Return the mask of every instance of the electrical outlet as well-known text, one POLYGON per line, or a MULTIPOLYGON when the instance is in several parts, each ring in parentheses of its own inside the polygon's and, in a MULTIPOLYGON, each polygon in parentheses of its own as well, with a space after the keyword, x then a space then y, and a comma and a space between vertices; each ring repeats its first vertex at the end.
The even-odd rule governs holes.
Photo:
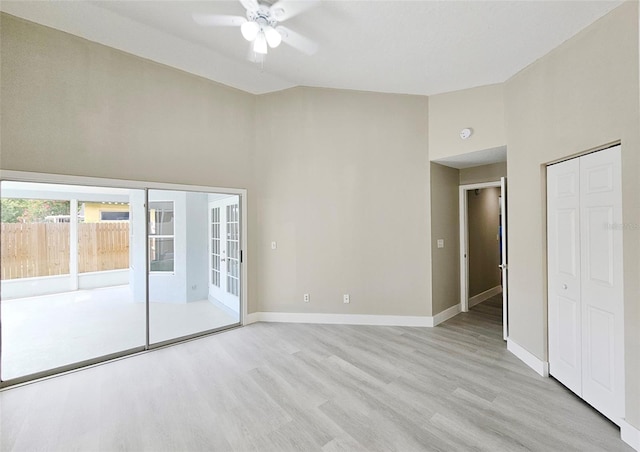
POLYGON ((271 249, 275 250, 276 248, 277 250, 277 243, 276 241, 272 241, 271 244, 271 249))
POLYGON ((304 302, 310 302, 310 295, 308 294, 304 294, 303 298, 304 300, 304 302))
POLYGON ((350 303, 350 295, 348 294, 344 294, 343 297, 343 303, 347 304, 350 303))
POLYGON ((445 243, 444 239, 438 239, 437 242, 437 248, 444 248, 445 244, 445 243))

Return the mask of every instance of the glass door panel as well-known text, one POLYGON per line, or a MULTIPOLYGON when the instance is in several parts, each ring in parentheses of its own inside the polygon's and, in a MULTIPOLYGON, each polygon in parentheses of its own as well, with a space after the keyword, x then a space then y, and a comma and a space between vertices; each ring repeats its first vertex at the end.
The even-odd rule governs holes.
MULTIPOLYGON (((227 286, 228 260, 227 216, 226 204, 220 204, 221 200, 228 199, 229 195, 194 192, 162 190, 149 190, 149 286, 150 344, 156 344, 239 324, 239 309, 232 309, 213 295, 227 286)), ((236 274, 238 291, 240 286, 239 247, 239 214, 236 213, 233 221, 237 223, 235 256, 238 263, 236 274)), ((238 205, 238 196, 231 196, 234 200, 238 205)))
POLYGON ((82 186, 2 181, 0 187, 2 210, 1 238, 0 320, 2 324, 2 337, 0 353, 1 367, 0 378, 5 381, 40 373, 48 373, 54 369, 76 367, 91 360, 144 347, 146 326, 146 271, 143 258, 141 262, 133 256, 138 241, 145 248, 145 224, 144 191, 90 186, 82 186))

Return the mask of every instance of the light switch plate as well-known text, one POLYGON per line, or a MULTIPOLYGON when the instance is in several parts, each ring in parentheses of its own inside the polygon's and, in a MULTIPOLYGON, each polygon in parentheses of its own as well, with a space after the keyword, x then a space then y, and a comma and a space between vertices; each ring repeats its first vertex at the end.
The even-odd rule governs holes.
POLYGON ((444 239, 438 239, 437 242, 437 248, 444 248, 444 239))

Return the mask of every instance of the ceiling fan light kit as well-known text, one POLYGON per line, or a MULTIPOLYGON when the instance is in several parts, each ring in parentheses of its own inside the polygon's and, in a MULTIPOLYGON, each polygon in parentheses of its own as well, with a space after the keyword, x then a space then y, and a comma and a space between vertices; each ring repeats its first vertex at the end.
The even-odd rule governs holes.
POLYGON ((266 38, 267 42, 271 48, 275 48, 279 46, 282 41, 282 37, 280 33, 276 29, 271 26, 267 26, 263 31, 266 38))
POLYGON ((247 21, 241 25, 241 32, 244 38, 248 41, 254 41, 260 31, 260 25, 256 22, 251 21, 247 21))
MULTIPOLYGON (((265 5, 258 5, 256 10, 247 10, 247 21, 241 25, 241 33, 246 40, 253 43, 252 50, 256 53, 266 55, 269 47, 274 48, 278 47, 282 41, 282 37, 278 31, 274 28, 277 24, 277 20, 274 18, 270 8, 265 5)), ((282 12, 282 9, 277 10, 282 12)))
POLYGON ((267 41, 264 32, 261 30, 257 35, 254 41, 253 42, 253 50, 255 53, 262 54, 267 54, 268 49, 267 46, 267 41))

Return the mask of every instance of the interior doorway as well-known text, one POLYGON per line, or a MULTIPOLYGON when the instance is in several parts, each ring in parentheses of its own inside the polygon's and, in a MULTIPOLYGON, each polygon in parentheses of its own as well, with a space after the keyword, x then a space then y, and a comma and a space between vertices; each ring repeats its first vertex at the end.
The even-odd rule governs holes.
POLYGON ((503 337, 506 341, 508 334, 507 250, 506 218, 506 177, 499 181, 465 185, 459 187, 460 225, 460 295, 461 311, 466 312, 475 305, 502 294, 502 313, 503 337))

